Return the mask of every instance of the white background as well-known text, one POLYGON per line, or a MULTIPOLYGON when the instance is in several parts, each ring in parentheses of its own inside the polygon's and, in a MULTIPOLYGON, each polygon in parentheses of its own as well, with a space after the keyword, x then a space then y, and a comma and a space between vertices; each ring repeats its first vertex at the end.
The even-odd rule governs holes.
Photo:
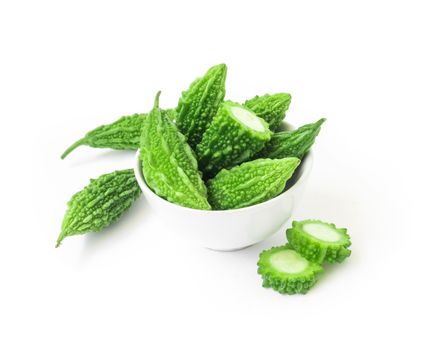
POLYGON ((1 228, 0 234, 0 349, 237 349, 246 348, 335 349, 390 348, 427 349, 428 311, 428 179, 427 164, 429 103, 428 11, 424 1, 248 1, 244 2, 220 1, 117 1, 2 1, 0 7, 1 228), (319 218, 348 228, 353 241, 351 258, 343 264, 329 268, 318 284, 306 296, 283 296, 261 287, 260 277, 255 273, 259 251, 286 242, 283 234, 245 250, 231 253, 214 252, 199 247, 163 226, 168 217, 156 219, 143 198, 115 225, 101 233, 67 238, 59 250, 54 247, 68 199, 92 178, 113 170, 132 167, 133 153, 79 148, 62 162, 59 157, 63 150, 88 130, 123 115, 150 110, 156 90, 162 89, 161 106, 174 107, 182 90, 211 66, 224 61, 228 66, 227 98, 239 101, 268 92, 288 91, 294 96, 286 119, 297 126, 326 116, 327 120, 315 145, 315 163, 302 204, 295 212, 294 219, 319 218))

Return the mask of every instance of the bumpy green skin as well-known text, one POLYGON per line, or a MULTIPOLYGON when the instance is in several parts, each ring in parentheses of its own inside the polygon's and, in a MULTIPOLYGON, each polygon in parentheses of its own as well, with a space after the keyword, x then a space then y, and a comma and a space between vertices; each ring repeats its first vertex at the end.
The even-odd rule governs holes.
POLYGON ((269 158, 273 159, 289 157, 296 157, 302 159, 304 155, 308 152, 314 143, 316 138, 320 131, 321 125, 327 120, 323 118, 314 123, 305 125, 295 130, 291 131, 278 132, 273 135, 271 139, 259 153, 254 156, 254 158, 269 158))
POLYGON ((262 275, 263 283, 263 287, 267 288, 271 288, 282 294, 306 294, 312 286, 314 286, 323 270, 321 266, 315 263, 310 262, 306 269, 303 272, 292 274, 276 270, 270 262, 270 258, 273 254, 283 250, 294 250, 290 245, 286 244, 287 245, 272 248, 264 251, 260 254, 258 264, 258 274, 262 275))
POLYGON ((124 212, 128 210, 136 199, 140 196, 141 192, 140 188, 136 180, 132 169, 128 169, 105 174, 96 179, 91 179, 90 184, 82 190, 74 195, 68 203, 68 207, 63 220, 61 232, 57 240, 57 248, 65 237, 81 234, 88 232, 99 231, 116 221, 124 212))
POLYGON ((244 108, 242 105, 231 102, 224 102, 220 107, 210 126, 204 134, 201 142, 196 149, 196 153, 200 168, 207 178, 214 176, 222 169, 227 169, 239 164, 249 159, 256 153, 261 150, 271 137, 271 133, 266 122, 260 118, 260 120, 264 127, 264 131, 259 132, 247 127, 238 121, 232 114, 231 107, 237 107, 244 108))
POLYGON ((282 159, 259 159, 244 163, 229 170, 225 169, 219 172, 217 176, 207 182, 209 201, 214 209, 220 210, 240 208, 257 204, 268 200, 276 196, 284 190, 286 183, 300 163, 300 160, 296 158, 286 158, 282 159))
POLYGON ((176 109, 177 113, 176 119, 176 123, 179 129, 187 138, 188 143, 194 148, 200 141, 204 132, 210 124, 218 109, 225 95, 225 83, 227 68, 225 64, 220 64, 210 68, 204 76, 195 80, 186 91, 183 92, 176 109))
POLYGON ((134 150, 138 148, 140 139, 140 133, 143 121, 146 114, 136 114, 129 116, 124 116, 110 124, 102 125, 88 132, 84 137, 73 144, 62 154, 61 158, 64 159, 68 154, 81 145, 85 145, 96 148, 109 148, 119 150, 128 150, 126 149, 134 150))
POLYGON ((198 169, 198 165, 193 151, 187 143, 185 138, 178 130, 175 124, 170 120, 165 111, 158 108, 159 93, 156 100, 155 106, 143 123, 141 136, 140 151, 140 156, 144 178, 149 187, 158 195, 173 203, 192 208, 209 210, 211 208, 207 200, 207 191, 198 169))
POLYGON ((307 259, 314 262, 321 263, 327 262, 328 263, 340 263, 350 256, 351 252, 348 248, 351 244, 350 237, 347 233, 347 229, 343 228, 338 228, 333 224, 327 223, 317 220, 307 220, 303 221, 294 221, 292 224, 292 228, 287 229, 286 234, 288 241, 294 249, 307 259), (329 242, 323 241, 312 236, 305 231, 303 226, 307 223, 316 223, 326 225, 331 227, 341 235, 341 240, 338 242, 329 242))
POLYGON ((267 94, 261 96, 257 96, 245 102, 244 105, 251 110, 260 117, 267 121, 272 131, 276 131, 280 125, 290 104, 291 100, 291 95, 286 93, 278 93, 273 95, 267 94))

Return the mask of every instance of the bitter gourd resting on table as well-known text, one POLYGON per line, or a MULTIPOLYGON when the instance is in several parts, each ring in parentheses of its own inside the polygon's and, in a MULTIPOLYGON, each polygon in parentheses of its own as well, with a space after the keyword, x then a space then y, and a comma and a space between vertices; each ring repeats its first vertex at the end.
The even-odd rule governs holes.
POLYGON ((249 206, 266 201, 276 196, 284 190, 287 181, 292 175, 299 164, 300 160, 296 158, 285 158, 283 159, 259 159, 244 163, 229 170, 225 169, 221 171, 212 179, 208 181, 207 185, 208 189, 209 201, 213 208, 220 210, 240 208, 249 206))
POLYGON ((190 146, 186 143, 186 139, 178 130, 176 126, 168 117, 165 112, 159 108, 159 92, 156 97, 154 107, 150 113, 145 119, 142 126, 140 149, 140 158, 142 162, 142 170, 145 180, 148 185, 155 193, 171 202, 187 207, 207 210, 211 208, 207 200, 207 191, 198 168, 197 160, 190 146))
POLYGON ((263 148, 265 144, 270 138, 272 133, 269 129, 268 124, 262 119, 258 117, 250 110, 237 103, 229 102, 224 102, 220 107, 210 126, 204 134, 200 144, 198 144, 196 152, 200 168, 207 178, 214 176, 217 172, 224 168, 230 168, 247 160, 263 148))
POLYGON ((293 249, 290 245, 286 245, 269 249, 262 252, 259 257, 258 266, 258 273, 262 276, 263 282, 263 286, 267 288, 271 288, 283 294, 305 294, 317 281, 323 269, 319 264, 309 261, 293 249))
POLYGON ((260 152, 253 157, 256 158, 269 158, 273 159, 277 158, 296 157, 301 159, 310 149, 314 143, 315 140, 320 131, 321 125, 327 120, 323 118, 314 123, 305 125, 293 131, 284 131, 275 133, 270 140, 260 152))
MULTIPOLYGON (((73 144, 62 154, 61 158, 63 159, 70 153, 79 146, 84 145, 96 148, 108 148, 118 150, 137 150, 140 142, 140 136, 143 120, 147 114, 134 114, 129 116, 124 116, 112 123, 100 126, 88 132, 84 137, 73 144)), ((167 109, 166 113, 170 119, 174 120, 176 116, 176 111, 173 109, 167 109)))
POLYGON ((304 221, 294 221, 291 228, 286 231, 288 241, 295 250, 308 259, 315 262, 320 263, 326 262, 330 263, 341 262, 345 259, 350 256, 351 252, 348 248, 351 244, 350 238, 345 228, 338 228, 333 224, 326 223, 318 220, 306 220, 304 221))
POLYGON ((225 64, 220 64, 210 68, 204 76, 193 81, 188 90, 183 92, 176 109, 177 113, 176 119, 176 123, 180 131, 187 137, 187 141, 193 149, 200 141, 204 132, 210 124, 218 109, 225 95, 225 83, 227 68, 225 64))
POLYGON ((69 236, 81 234, 92 231, 99 231, 108 226, 118 219, 122 214, 130 208, 133 203, 139 196, 141 192, 140 188, 136 180, 132 169, 128 169, 105 174, 96 179, 92 179, 89 185, 79 192, 74 195, 68 203, 68 207, 63 220, 61 232, 57 240, 57 248, 64 238, 69 236))
POLYGON ((276 94, 266 94, 262 96, 257 96, 245 102, 244 106, 252 110, 256 114, 260 117, 264 119, 269 125, 272 131, 276 131, 284 118, 291 101, 291 95, 286 93, 278 93, 276 94))

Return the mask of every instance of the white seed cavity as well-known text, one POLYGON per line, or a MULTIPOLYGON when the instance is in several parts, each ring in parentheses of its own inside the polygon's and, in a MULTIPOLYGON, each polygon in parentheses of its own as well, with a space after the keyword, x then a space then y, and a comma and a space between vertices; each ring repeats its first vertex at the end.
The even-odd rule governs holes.
POLYGON ((292 250, 283 250, 273 254, 270 258, 270 262, 273 267, 278 271, 291 274, 297 274, 302 272, 306 269, 308 265, 308 261, 296 252, 292 250))
POLYGON ((253 113, 245 109, 240 107, 234 106, 235 107, 231 107, 231 111, 236 118, 243 124, 249 128, 259 132, 263 132, 265 130, 264 126, 259 118, 253 113))
POLYGON ((317 223, 307 223, 303 225, 303 230, 310 235, 320 240, 328 242, 337 242, 341 240, 341 235, 334 229, 330 226, 325 224, 317 223))

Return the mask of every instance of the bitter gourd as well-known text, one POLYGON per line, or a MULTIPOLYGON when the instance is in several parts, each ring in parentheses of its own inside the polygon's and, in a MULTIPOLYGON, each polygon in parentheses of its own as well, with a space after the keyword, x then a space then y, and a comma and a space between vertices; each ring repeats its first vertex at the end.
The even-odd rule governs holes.
MULTIPOLYGON (((147 114, 134 114, 129 116, 124 116, 112 123, 100 126, 88 132, 84 137, 73 144, 62 154, 61 159, 63 159, 70 153, 79 146, 84 145, 96 148, 109 148, 119 150, 137 150, 140 142, 140 136, 143 120, 147 114)), ((167 109, 165 112, 170 119, 174 121, 176 114, 175 109, 167 109)))
POLYGON ((237 103, 229 102, 224 102, 219 109, 211 124, 203 136, 201 143, 199 143, 196 149, 196 153, 200 168, 207 178, 213 176, 220 170, 224 168, 230 168, 247 160, 263 148, 265 144, 271 137, 271 132, 266 122, 251 111, 237 103))
POLYGON ((243 104, 254 112, 260 117, 267 121, 272 131, 276 131, 284 118, 291 101, 291 95, 286 93, 278 93, 273 95, 267 94, 260 96, 256 96, 243 104))
POLYGON ((124 116, 112 123, 100 126, 88 132, 84 137, 73 144, 62 154, 61 158, 63 159, 71 152, 79 146, 84 145, 96 148, 109 148, 119 150, 124 150, 128 149, 133 150, 138 148, 140 139, 140 135, 143 119, 146 114, 135 114, 128 116, 124 116))
POLYGON ((171 202, 187 207, 199 209, 209 209, 211 208, 207 200, 207 191, 198 169, 198 165, 193 151, 187 143, 185 137, 178 130, 176 126, 168 117, 165 112, 159 108, 159 92, 156 97, 154 107, 143 123, 141 136, 140 151, 140 158, 142 162, 142 169, 145 180, 148 185, 155 193, 171 202))
POLYGON ((309 261, 293 249, 290 245, 286 245, 272 248, 264 251, 260 254, 258 264, 258 274, 262 275, 263 283, 263 287, 271 288, 282 294, 306 294, 311 287, 316 283, 323 269, 319 264, 309 261))
POLYGON ((61 232, 57 240, 56 246, 58 247, 64 238, 69 236, 81 234, 92 231, 99 231, 108 226, 118 219, 122 214, 130 208, 133 203, 139 196, 141 191, 135 177, 132 169, 128 169, 105 174, 96 179, 92 179, 89 185, 79 192, 74 195, 68 203, 68 208, 63 219, 61 232))
POLYGON ((204 76, 193 81, 188 90, 184 91, 178 103, 177 109, 176 123, 179 129, 187 138, 188 143, 194 148, 200 141, 204 132, 210 124, 217 111, 219 106, 225 95, 225 83, 227 68, 225 64, 220 64, 210 68, 204 76))
POLYGON ((302 221, 294 221, 291 228, 286 231, 288 241, 294 249, 309 260, 319 263, 326 262, 330 263, 341 262, 345 259, 350 256, 351 252, 348 248, 351 244, 350 238, 345 228, 338 228, 333 224, 326 223, 318 220, 306 220, 302 221))
POLYGON ((301 161, 296 158, 286 158, 282 159, 259 159, 244 163, 229 170, 223 169, 212 179, 207 182, 209 201, 213 208, 220 210, 246 207, 266 201, 276 196, 282 192, 288 179, 290 178, 301 161))
POLYGON ((293 157, 302 158, 309 150, 312 146, 316 138, 320 131, 321 125, 327 120, 323 118, 314 123, 305 125, 295 130, 279 132, 275 133, 270 140, 260 152, 253 157, 256 158, 269 158, 273 159, 278 158, 293 157))

